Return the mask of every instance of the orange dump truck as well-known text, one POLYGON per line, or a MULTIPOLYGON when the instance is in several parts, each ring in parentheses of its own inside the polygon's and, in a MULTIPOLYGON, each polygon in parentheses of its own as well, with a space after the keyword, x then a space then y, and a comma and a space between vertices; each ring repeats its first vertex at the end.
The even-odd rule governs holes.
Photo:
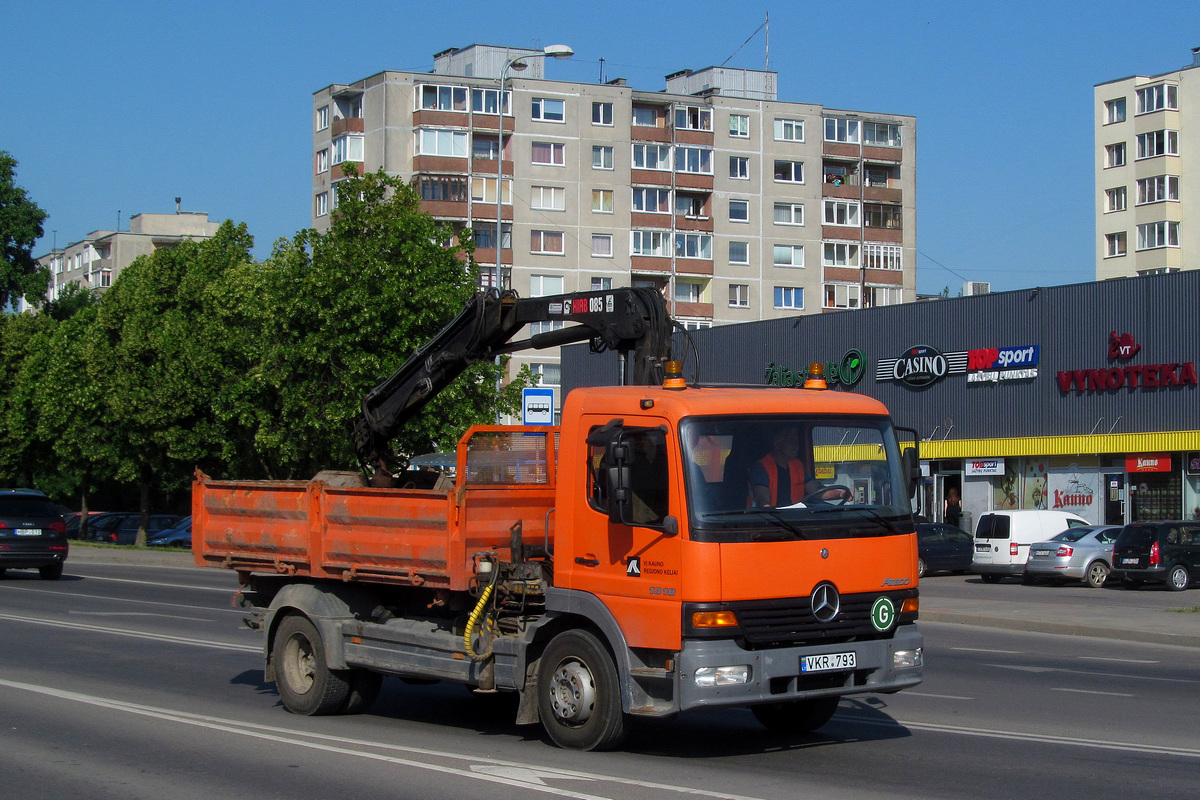
POLYGON ((558 746, 583 749, 611 748, 621 741, 633 716, 667 717, 696 708, 749 707, 767 728, 795 733, 823 726, 845 694, 895 692, 922 680, 922 638, 918 631, 917 548, 908 498, 917 471, 913 449, 902 450, 886 409, 871 398, 825 389, 691 387, 670 370, 661 385, 578 389, 566 395, 559 427, 475 427, 459 441, 453 475, 409 470, 398 475, 399 488, 374 488, 333 479, 307 482, 232 482, 196 475, 193 547, 198 564, 237 570, 243 587, 237 596, 251 626, 265 632, 266 677, 276 682, 287 709, 302 714, 352 713, 370 706, 384 676, 455 681, 477 689, 518 693, 517 723, 541 723, 558 746))

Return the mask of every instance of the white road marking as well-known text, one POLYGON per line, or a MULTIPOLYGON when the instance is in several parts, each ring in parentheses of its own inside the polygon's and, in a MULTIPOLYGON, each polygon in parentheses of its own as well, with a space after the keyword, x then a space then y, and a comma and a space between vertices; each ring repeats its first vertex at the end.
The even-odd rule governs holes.
POLYGON ((1079 660, 1122 663, 1137 664, 1155 664, 1162 663, 1158 660, 1150 659, 1129 659, 1102 657, 1085 656, 1079 656, 1079 660))
POLYGON ((989 648, 955 647, 951 650, 963 652, 979 652, 991 654, 1006 654, 1021 655, 1025 653, 1025 651, 1000 650, 989 648))
POLYGON ((1115 697, 1135 697, 1138 695, 1127 693, 1121 693, 1079 689, 1063 687, 1051 687, 1051 691, 1055 691, 1095 695, 1099 695, 1115 697))
POLYGON ((170 643, 241 652, 262 653, 262 646, 244 645, 165 634, 160 634, 72 622, 27 617, 0 613, 0 619, 24 623, 130 637, 170 643))
POLYGON ((915 696, 966 701, 972 701, 976 699, 974 697, 956 696, 950 695, 936 694, 916 691, 909 689, 904 692, 905 696, 915 696))

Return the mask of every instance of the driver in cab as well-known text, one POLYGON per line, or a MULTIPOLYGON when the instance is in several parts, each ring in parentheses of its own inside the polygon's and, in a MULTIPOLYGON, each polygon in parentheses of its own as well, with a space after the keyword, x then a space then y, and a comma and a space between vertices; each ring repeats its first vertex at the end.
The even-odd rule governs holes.
POLYGON ((826 487, 814 478, 809 477, 804 464, 798 457, 800 445, 799 430, 794 426, 785 426, 774 433, 770 452, 750 467, 749 478, 753 500, 756 506, 782 508, 806 501, 848 499, 849 492, 843 487, 826 487))

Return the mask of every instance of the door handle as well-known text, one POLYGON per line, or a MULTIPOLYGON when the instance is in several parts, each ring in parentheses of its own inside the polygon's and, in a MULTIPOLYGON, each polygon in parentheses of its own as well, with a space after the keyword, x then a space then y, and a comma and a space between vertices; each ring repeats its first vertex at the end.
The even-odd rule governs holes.
POLYGON ((600 563, 598 559, 593 558, 575 557, 575 563, 589 567, 596 567, 600 563))

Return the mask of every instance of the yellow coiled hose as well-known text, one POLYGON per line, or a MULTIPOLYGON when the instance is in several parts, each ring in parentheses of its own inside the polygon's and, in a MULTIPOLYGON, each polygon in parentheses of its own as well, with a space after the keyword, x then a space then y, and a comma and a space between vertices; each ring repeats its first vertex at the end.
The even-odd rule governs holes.
POLYGON ((494 582, 486 586, 468 619, 464 634, 463 644, 466 655, 474 661, 481 661, 489 657, 492 651, 490 642, 486 651, 480 655, 474 652, 472 644, 472 636, 479 619, 483 614, 494 588, 494 582))

